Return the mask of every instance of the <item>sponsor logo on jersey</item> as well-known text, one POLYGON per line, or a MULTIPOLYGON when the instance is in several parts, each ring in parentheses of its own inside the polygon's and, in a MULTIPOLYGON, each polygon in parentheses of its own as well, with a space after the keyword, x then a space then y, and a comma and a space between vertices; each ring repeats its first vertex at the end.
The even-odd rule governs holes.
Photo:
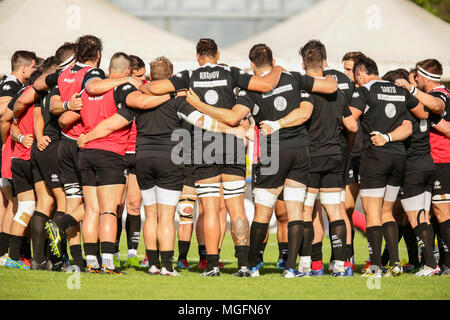
POLYGON ((240 90, 238 96, 242 96, 240 97, 245 96, 247 95, 245 94, 247 94, 245 90, 240 90))
POLYGON ((127 90, 131 89, 132 87, 132 85, 128 84, 129 85, 125 85, 122 89, 126 91, 127 90))
POLYGON ((54 182, 59 182, 59 178, 57 174, 52 174, 51 177, 51 181, 54 182))
POLYGON ((3 86, 3 90, 6 91, 11 90, 11 86, 7 84, 3 86))
POLYGON ((218 93, 214 90, 210 89, 212 90, 208 90, 205 94, 205 100, 208 104, 213 105, 217 103, 219 98, 218 93))
POLYGON ((396 108, 394 104, 390 103, 388 103, 385 108, 385 113, 388 118, 393 118, 396 114, 396 108))
POLYGON ((89 96, 88 99, 90 101, 98 101, 103 100, 103 96, 104 98, 103 94, 102 96, 89 96))
POLYGON ((278 96, 274 101, 274 107, 279 111, 284 111, 286 109, 287 105, 287 101, 284 97, 280 96, 278 96))
POLYGON ((253 113, 251 113, 255 116, 259 113, 260 109, 258 105, 256 104, 255 104, 253 109, 253 113))
POLYGON ((90 72, 92 75, 98 75, 101 73, 99 71, 95 70, 94 70, 90 72))
POLYGON ((427 120, 422 119, 421 121, 420 119, 420 131, 422 132, 426 132, 428 127, 428 125, 427 120))
POLYGON ((74 83, 75 81, 75 79, 69 79, 65 78, 63 81, 67 83, 74 83))
POLYGON ((360 96, 358 92, 354 92, 352 96, 352 98, 358 98, 360 96))
POLYGON ((434 189, 439 190, 441 189, 441 185, 439 180, 436 180, 434 184, 434 189))

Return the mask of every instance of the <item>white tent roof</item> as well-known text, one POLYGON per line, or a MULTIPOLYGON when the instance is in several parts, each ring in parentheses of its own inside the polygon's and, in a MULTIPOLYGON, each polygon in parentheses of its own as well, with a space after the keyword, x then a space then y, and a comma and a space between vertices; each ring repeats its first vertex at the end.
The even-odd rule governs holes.
MULTIPOLYGON (((2 0, 0 6, 0 74, 10 72, 10 59, 15 50, 28 50, 35 51, 37 55, 44 58, 53 55, 58 47, 65 42, 74 42, 80 35, 93 34, 102 39, 104 48, 101 67, 107 70, 110 58, 115 52, 120 51, 139 56, 147 63, 156 57, 164 55, 173 61, 175 71, 195 67, 197 63, 195 57, 195 43, 155 27, 139 19, 132 16, 103 0, 2 0)), ((224 51, 221 55, 226 59, 228 54, 224 51)))
POLYGON ((349 51, 362 51, 376 61, 379 67, 381 76, 385 72, 394 68, 402 67, 411 68, 418 61, 429 58, 436 58, 444 65, 444 79, 450 79, 450 25, 444 21, 434 16, 408 0, 323 0, 316 5, 266 31, 228 48, 242 57, 247 57, 250 49, 255 43, 265 43, 271 47, 278 63, 290 69, 294 68, 298 69, 301 61, 297 50, 310 39, 320 39, 327 47, 328 61, 331 66, 339 68, 344 54, 349 51))

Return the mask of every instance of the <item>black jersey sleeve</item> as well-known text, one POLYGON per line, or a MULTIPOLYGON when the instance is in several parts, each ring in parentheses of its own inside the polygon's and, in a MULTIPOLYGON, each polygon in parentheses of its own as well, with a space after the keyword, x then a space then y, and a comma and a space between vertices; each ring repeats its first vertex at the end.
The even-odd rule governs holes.
POLYGON ((369 93, 366 87, 361 86, 353 93, 352 98, 350 102, 350 106, 360 110, 363 114, 366 107, 368 99, 368 95, 369 93))
POLYGON ((429 119, 431 123, 431 126, 436 126, 439 122, 443 120, 442 116, 438 114, 435 114, 431 112, 429 114, 429 119))
POLYGON ((190 74, 189 70, 185 70, 180 72, 179 72, 171 77, 169 80, 172 84, 174 86, 175 90, 186 89, 190 88, 189 87, 190 78, 190 74))
POLYGON ((352 116, 351 109, 350 111, 349 105, 346 104, 344 108, 344 110, 343 117, 346 118, 350 116, 352 116))
POLYGON ((81 88, 84 89, 87 83, 91 80, 96 78, 105 79, 106 77, 106 76, 103 70, 99 68, 94 68, 86 72, 86 73, 83 79, 82 86, 81 88))
POLYGON ((254 107, 255 103, 256 103, 251 94, 251 93, 245 90, 240 90, 237 97, 236 104, 239 104, 244 106, 250 109, 251 111, 254 107))
POLYGON ((448 98, 446 94, 442 92, 438 91, 433 91, 429 93, 431 95, 435 97, 439 98, 444 101, 444 103, 446 106, 448 102, 448 98))
POLYGON ((123 107, 118 110, 118 114, 124 118, 129 122, 132 122, 135 118, 137 112, 133 109, 126 106, 124 107, 123 107))
POLYGON ((315 79, 313 77, 306 75, 304 75, 298 72, 290 72, 295 79, 297 81, 299 85, 299 89, 307 92, 311 92, 314 85, 314 83, 315 79))
POLYGON ((58 83, 58 78, 61 73, 64 70, 62 69, 57 69, 55 72, 50 74, 46 76, 45 81, 46 85, 50 88, 51 88, 57 85, 58 83))
POLYGON ((126 100, 128 95, 133 92, 138 90, 132 85, 127 83, 119 86, 114 89, 114 97, 116 105, 119 109, 120 109, 125 106, 126 106, 126 100))
POLYGON ((8 82, 3 83, 0 88, 0 97, 13 97, 20 91, 21 87, 17 82, 13 81, 6 81, 8 82))
POLYGON ((314 99, 313 95, 312 95, 308 92, 304 90, 301 90, 300 103, 303 102, 308 102, 314 105, 314 99))
POLYGON ((243 70, 236 67, 230 67, 230 71, 233 79, 235 81, 236 87, 238 87, 244 89, 248 89, 249 84, 252 77, 253 76, 249 74, 243 70))

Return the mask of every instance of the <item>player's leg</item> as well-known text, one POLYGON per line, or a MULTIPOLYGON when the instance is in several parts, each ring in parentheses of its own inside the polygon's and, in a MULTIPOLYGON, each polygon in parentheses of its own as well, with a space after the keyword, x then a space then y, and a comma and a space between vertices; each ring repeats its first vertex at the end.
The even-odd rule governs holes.
POLYGON ((275 213, 277 220, 277 240, 278 244, 279 254, 277 262, 277 268, 283 270, 284 270, 287 258, 288 252, 288 246, 287 227, 288 223, 287 212, 284 202, 284 197, 281 201, 280 198, 283 194, 282 191, 278 199, 275 204, 275 213))
POLYGON ((311 270, 313 276, 324 276, 324 268, 322 260, 323 256, 322 248, 322 244, 324 233, 324 224, 322 212, 323 208, 320 202, 320 198, 316 198, 313 209, 312 214, 312 220, 314 232, 314 236, 311 253, 311 270))
POLYGON ((6 262, 8 256, 9 246, 10 237, 11 237, 10 231, 12 222, 14 218, 13 207, 13 201, 12 186, 7 179, 3 178, 1 180, 2 184, 1 191, 3 197, 4 205, 6 205, 6 209, 3 216, 2 223, 2 232, 0 235, 0 266, 4 266, 6 262))
POLYGON ((313 216, 313 212, 315 201, 318 195, 319 189, 315 188, 308 187, 305 199, 304 206, 303 216, 304 224, 304 236, 302 244, 299 253, 300 257, 299 264, 299 272, 300 272, 306 275, 310 275, 311 265, 312 261, 311 259, 313 242, 314 238, 313 216))
MULTIPOLYGON (((223 194, 223 188, 221 185, 221 193, 220 197, 219 214, 220 230, 219 251, 219 256, 221 255, 220 254, 223 242, 227 229, 227 219, 228 213, 223 194)), ((223 266, 219 258, 219 269, 223 269, 223 266)))
POLYGON ((0 177, 0 233, 0 265, 4 265, 6 261, 6 254, 8 250, 9 236, 8 238, 9 233, 8 229, 6 233, 3 225, 4 221, 7 213, 8 201, 5 194, 4 194, 2 190, 3 188, 3 183, 4 179, 0 177))
POLYGON ((186 176, 185 179, 185 184, 182 191, 178 205, 179 224, 177 232, 178 236, 178 244, 179 252, 177 264, 178 267, 184 269, 189 269, 189 265, 187 261, 187 256, 189 249, 192 235, 193 231, 194 209, 195 203, 197 199, 197 195, 194 187, 186 185, 186 176))
POLYGON ((196 235, 198 246, 199 261, 198 265, 198 269, 202 270, 206 269, 206 249, 204 235, 203 231, 204 211, 200 201, 197 201, 198 211, 198 215, 196 223, 196 235))
POLYGON ((142 198, 137 179, 135 174, 129 173, 127 178, 126 193, 126 199, 127 215, 126 219, 125 228, 127 236, 128 254, 126 266, 136 268, 140 267, 138 258, 137 257, 137 251, 139 243, 140 238, 141 226, 141 208, 142 198))

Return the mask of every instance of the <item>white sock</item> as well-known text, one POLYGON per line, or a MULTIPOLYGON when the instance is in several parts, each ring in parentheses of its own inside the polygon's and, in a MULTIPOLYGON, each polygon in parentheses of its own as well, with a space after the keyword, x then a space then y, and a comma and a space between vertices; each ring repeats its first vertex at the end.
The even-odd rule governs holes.
POLYGON ((113 254, 109 254, 106 253, 102 254, 102 264, 108 268, 109 269, 113 269, 115 268, 113 258, 113 254))
POLYGON ((93 255, 86 255, 86 264, 89 265, 94 268, 98 268, 100 267, 97 259, 97 256, 93 255))
POLYGON ((128 249, 128 258, 132 258, 136 256, 137 254, 137 250, 135 249, 128 249))
POLYGON ((345 270, 345 266, 344 268, 345 263, 344 261, 336 260, 335 259, 334 264, 333 272, 344 272, 345 270))
POLYGON ((302 272, 307 272, 311 267, 311 256, 300 256, 299 263, 299 271, 302 272))

